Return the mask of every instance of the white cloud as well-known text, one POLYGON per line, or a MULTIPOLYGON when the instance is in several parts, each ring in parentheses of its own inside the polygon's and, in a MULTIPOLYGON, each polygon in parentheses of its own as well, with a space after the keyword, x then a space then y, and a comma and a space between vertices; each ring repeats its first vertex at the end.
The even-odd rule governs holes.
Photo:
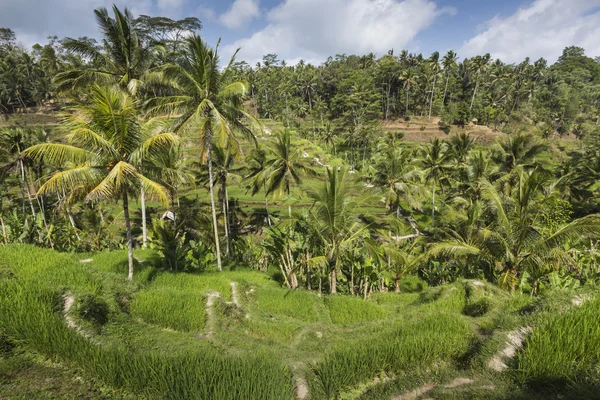
POLYGON ((240 29, 253 19, 260 16, 259 0, 235 0, 234 2, 228 10, 220 16, 221 23, 230 29, 240 29))
POLYGON ((426 28, 442 13, 455 13, 454 9, 448 8, 441 9, 431 0, 286 0, 282 4, 270 11, 267 17, 269 23, 264 29, 255 33, 250 37, 239 40, 224 49, 226 53, 231 53, 238 47, 242 48, 238 58, 253 64, 269 53, 277 53, 280 59, 293 60, 299 57, 311 62, 319 62, 336 54, 365 54, 371 52, 382 54, 393 48, 398 49, 408 44, 418 32, 426 28))
POLYGON ((164 13, 168 13, 168 15, 179 15, 184 4, 186 0, 157 0, 157 6, 160 11, 164 13))
POLYGON ((600 43, 597 39, 600 35, 600 0, 536 0, 528 6, 520 9, 512 15, 505 18, 495 17, 488 22, 484 31, 464 43, 460 49, 459 54, 467 57, 487 53, 506 62, 519 62, 528 57, 534 60, 543 57, 552 63, 561 55, 563 48, 572 45, 577 45, 585 48, 587 54, 593 56, 600 55, 600 43))
POLYGON ((67 36, 74 37, 85 36, 98 37, 99 33, 93 10, 102 7, 108 8, 112 16, 112 6, 114 2, 121 10, 125 7, 129 8, 134 15, 145 14, 156 14, 159 2, 164 5, 170 4, 171 6, 168 11, 160 12, 164 15, 169 14, 176 9, 173 6, 186 0, 0 0, 0 27, 7 27, 16 32, 18 41, 28 47, 36 43, 47 43, 47 36, 54 35, 61 37, 67 36))
POLYGON ((196 12, 200 18, 202 22, 207 21, 205 20, 212 21, 217 20, 217 16, 215 11, 213 8, 205 6, 201 6, 199 7, 198 7, 196 12))

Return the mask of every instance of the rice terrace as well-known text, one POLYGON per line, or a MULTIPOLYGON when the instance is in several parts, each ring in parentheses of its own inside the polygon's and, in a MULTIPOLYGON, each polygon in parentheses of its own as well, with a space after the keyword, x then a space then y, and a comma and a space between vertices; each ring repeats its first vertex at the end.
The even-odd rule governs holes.
POLYGON ((0 400, 59 399, 122 400, 144 399, 265 400, 600 399, 600 49, 594 31, 600 21, 598 2, 538 0, 475 3, 464 0, 239 0, 196 2, 190 0, 60 1, 0 1, 0 400))

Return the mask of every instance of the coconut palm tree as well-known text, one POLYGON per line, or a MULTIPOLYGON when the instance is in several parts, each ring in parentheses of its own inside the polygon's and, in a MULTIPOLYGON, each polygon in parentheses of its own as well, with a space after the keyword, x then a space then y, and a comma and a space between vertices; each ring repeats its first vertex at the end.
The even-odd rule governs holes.
POLYGON ((421 186, 416 183, 420 180, 420 172, 412 162, 415 153, 404 147, 395 147, 393 139, 391 145, 386 142, 380 144, 378 153, 373 158, 375 172, 373 176, 373 183, 384 190, 386 195, 386 207, 391 209, 395 208, 398 218, 401 212, 401 202, 404 201, 413 209, 421 209, 421 205, 422 193, 421 186))
POLYGON ((138 104, 128 93, 116 87, 101 87, 95 84, 86 96, 88 103, 78 105, 72 112, 63 116, 63 126, 68 130, 67 143, 45 143, 32 146, 25 151, 25 155, 35 160, 42 160, 61 169, 52 175, 39 189, 39 194, 81 192, 86 194, 85 201, 92 202, 122 199, 127 239, 128 257, 128 279, 133 280, 133 243, 129 210, 129 197, 138 194, 142 188, 147 195, 168 204, 169 194, 165 187, 144 175, 138 167, 146 157, 168 150, 176 141, 176 137, 171 133, 159 133, 163 125, 152 119, 142 126, 139 119, 138 104))
POLYGON ((437 51, 432 54, 427 63, 429 70, 433 76, 433 81, 431 94, 429 108, 429 114, 428 119, 431 120, 432 109, 436 86, 437 78, 440 72, 439 53, 437 51))
POLYGON ((489 53, 482 56, 478 56, 474 58, 471 65, 472 69, 471 72, 476 75, 475 81, 476 79, 475 87, 473 92, 472 99, 470 105, 470 109, 474 108, 473 107, 474 101, 479 85, 481 75, 487 71, 488 65, 491 57, 489 53))
POLYGON ((443 58, 442 61, 443 68, 446 78, 443 100, 443 104, 445 105, 445 101, 447 94, 449 79, 452 72, 456 65, 458 58, 457 54, 453 50, 449 50, 443 58))
POLYGON ((222 267, 214 191, 213 162, 213 146, 217 143, 221 148, 229 147, 234 155, 242 154, 234 132, 241 132, 254 139, 250 127, 259 127, 258 122, 243 109, 242 99, 248 91, 247 83, 233 80, 234 69, 231 68, 235 60, 236 51, 224 69, 220 69, 218 52, 219 42, 213 50, 199 37, 195 35, 186 39, 183 57, 181 64, 168 64, 162 70, 162 77, 174 90, 176 94, 149 100, 148 105, 150 112, 167 113, 174 116, 173 128, 175 132, 193 132, 198 136, 200 147, 200 161, 208 165, 211 206, 218 270, 222 271, 222 267))
POLYGON ((288 196, 291 194, 291 188, 293 184, 298 185, 302 184, 302 175, 316 175, 315 171, 310 167, 303 157, 302 151, 299 145, 292 142, 290 132, 286 130, 277 135, 276 141, 267 147, 267 158, 263 173, 266 179, 266 193, 279 197, 284 194, 288 196))
MULTIPOLYGON (((540 215, 540 209, 550 194, 548 187, 549 175, 542 170, 527 171, 523 168, 517 168, 518 184, 511 196, 504 196, 490 181, 485 181, 483 193, 484 209, 493 216, 493 221, 486 222, 481 211, 474 213, 472 217, 465 219, 466 224, 458 227, 447 234, 446 240, 433 245, 430 250, 430 254, 447 256, 455 258, 471 258, 473 262, 489 265, 491 269, 502 273, 501 284, 508 284, 514 291, 517 280, 525 271, 538 279, 558 262, 562 263, 569 262, 569 254, 564 244, 590 236, 597 237, 600 233, 600 214, 589 215, 550 230, 544 229, 540 215)), ((535 281, 532 292, 535 288, 535 281)))
POLYGON ((61 44, 68 51, 90 61, 85 65, 59 73, 55 78, 59 90, 70 90, 91 83, 117 84, 134 95, 143 83, 143 78, 149 70, 155 58, 156 47, 148 47, 144 46, 134 24, 134 17, 126 7, 122 12, 113 4, 114 19, 110 17, 106 8, 101 8, 94 10, 97 22, 102 35, 100 47, 91 42, 68 38, 61 44))
POLYGON ((351 195, 352 187, 348 181, 347 168, 327 168, 327 179, 319 189, 307 188, 308 195, 314 202, 314 207, 310 211, 311 221, 313 222, 314 232, 317 236, 326 254, 312 258, 312 263, 326 265, 329 273, 330 293, 337 293, 337 274, 341 267, 341 260, 345 250, 351 248, 369 226, 359 219, 357 210, 368 198, 357 199, 351 195))
MULTIPOLYGON (((242 167, 235 167, 236 158, 228 148, 222 148, 218 146, 214 146, 213 151, 213 178, 216 182, 212 183, 219 185, 219 196, 222 206, 224 231, 226 246, 226 255, 228 258, 231 252, 230 246, 231 228, 231 222, 229 206, 229 202, 228 185, 231 181, 238 182, 242 181, 242 167)), ((208 183, 209 178, 207 173, 204 171, 199 177, 201 182, 208 183)))
POLYGON ((400 78, 403 83, 403 87, 406 92, 406 115, 408 115, 409 101, 409 96, 411 87, 416 84, 418 80, 418 76, 412 67, 407 69, 403 70, 400 78))
POLYGON ((426 182, 431 182, 432 188, 432 226, 435 224, 435 201, 436 187, 449 169, 448 159, 449 155, 446 143, 435 138, 427 145, 421 148, 421 158, 420 162, 424 172, 426 182))

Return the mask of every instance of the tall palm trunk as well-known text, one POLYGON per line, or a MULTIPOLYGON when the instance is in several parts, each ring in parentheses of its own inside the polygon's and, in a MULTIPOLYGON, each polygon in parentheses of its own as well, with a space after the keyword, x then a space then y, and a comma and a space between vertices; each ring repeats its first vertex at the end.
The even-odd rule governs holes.
POLYGON ((428 116, 429 121, 431 120, 432 108, 433 100, 435 91, 436 81, 437 78, 434 78, 433 86, 431 95, 429 111, 429 118, 428 116))
POLYGON ((473 107, 474 101, 476 94, 478 86, 479 78, 479 73, 477 76, 476 82, 476 86, 475 86, 473 94, 472 99, 470 106, 470 111, 473 107))
POLYGON ((207 148, 207 160, 209 172, 209 184, 211 203, 212 216, 214 232, 215 246, 217 258, 217 263, 218 271, 221 272, 222 270, 222 263, 221 259, 219 238, 218 231, 218 224, 217 220, 216 211, 214 191, 213 177, 212 158, 212 137, 207 140, 208 145, 207 148))
POLYGON ((147 248, 147 229, 146 208, 145 195, 145 191, 142 187, 141 192, 140 198, 141 204, 142 224, 143 244, 143 248, 147 248))
POLYGON ((331 272, 330 281, 330 293, 333 294, 337 293, 337 272, 335 267, 334 267, 331 272))
POLYGON ((230 254, 230 243, 229 224, 228 220, 227 201, 227 196, 225 195, 222 202, 223 214, 224 232, 226 244, 226 258, 229 258, 230 254))
POLYGON ((432 185, 432 226, 434 225, 435 207, 435 180, 433 180, 432 185))
POLYGON ((449 74, 446 74, 446 81, 444 93, 443 99, 443 103, 445 106, 445 101, 447 94, 448 85, 449 81, 449 74))
POLYGON ((132 281, 134 272, 133 255, 133 242, 131 229, 131 225, 129 211, 128 196, 126 190, 123 190, 123 209, 125 221, 126 229, 127 242, 128 256, 128 280, 132 281))
POLYGON ((21 175, 22 190, 26 189, 27 193, 28 201, 30 205, 32 215, 35 219, 36 215, 31 196, 30 188, 29 188, 24 167, 23 162, 22 160, 19 160, 21 175))
POLYGON ((408 117, 409 101, 409 88, 407 88, 406 93, 406 113, 405 113, 408 117))

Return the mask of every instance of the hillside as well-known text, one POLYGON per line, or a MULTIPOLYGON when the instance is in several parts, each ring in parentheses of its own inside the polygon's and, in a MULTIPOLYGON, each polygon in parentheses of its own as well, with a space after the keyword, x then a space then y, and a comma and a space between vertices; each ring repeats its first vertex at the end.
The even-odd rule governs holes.
POLYGON ((153 252, 136 252, 139 269, 134 283, 125 281, 126 254, 121 252, 69 255, 27 246, 0 246, 0 325, 3 330, 0 365, 0 398, 58 398, 121 399, 130 398, 309 399, 540 398, 580 398, 598 387, 596 364, 599 353, 598 302, 595 292, 561 290, 536 299, 523 295, 510 295, 483 282, 467 280, 431 289, 414 277, 401 282, 401 293, 373 293, 368 301, 346 296, 319 296, 317 292, 284 290, 273 278, 278 274, 241 270, 193 275, 161 272, 152 265, 157 260, 153 252), (572 364, 584 346, 586 360, 572 364))

